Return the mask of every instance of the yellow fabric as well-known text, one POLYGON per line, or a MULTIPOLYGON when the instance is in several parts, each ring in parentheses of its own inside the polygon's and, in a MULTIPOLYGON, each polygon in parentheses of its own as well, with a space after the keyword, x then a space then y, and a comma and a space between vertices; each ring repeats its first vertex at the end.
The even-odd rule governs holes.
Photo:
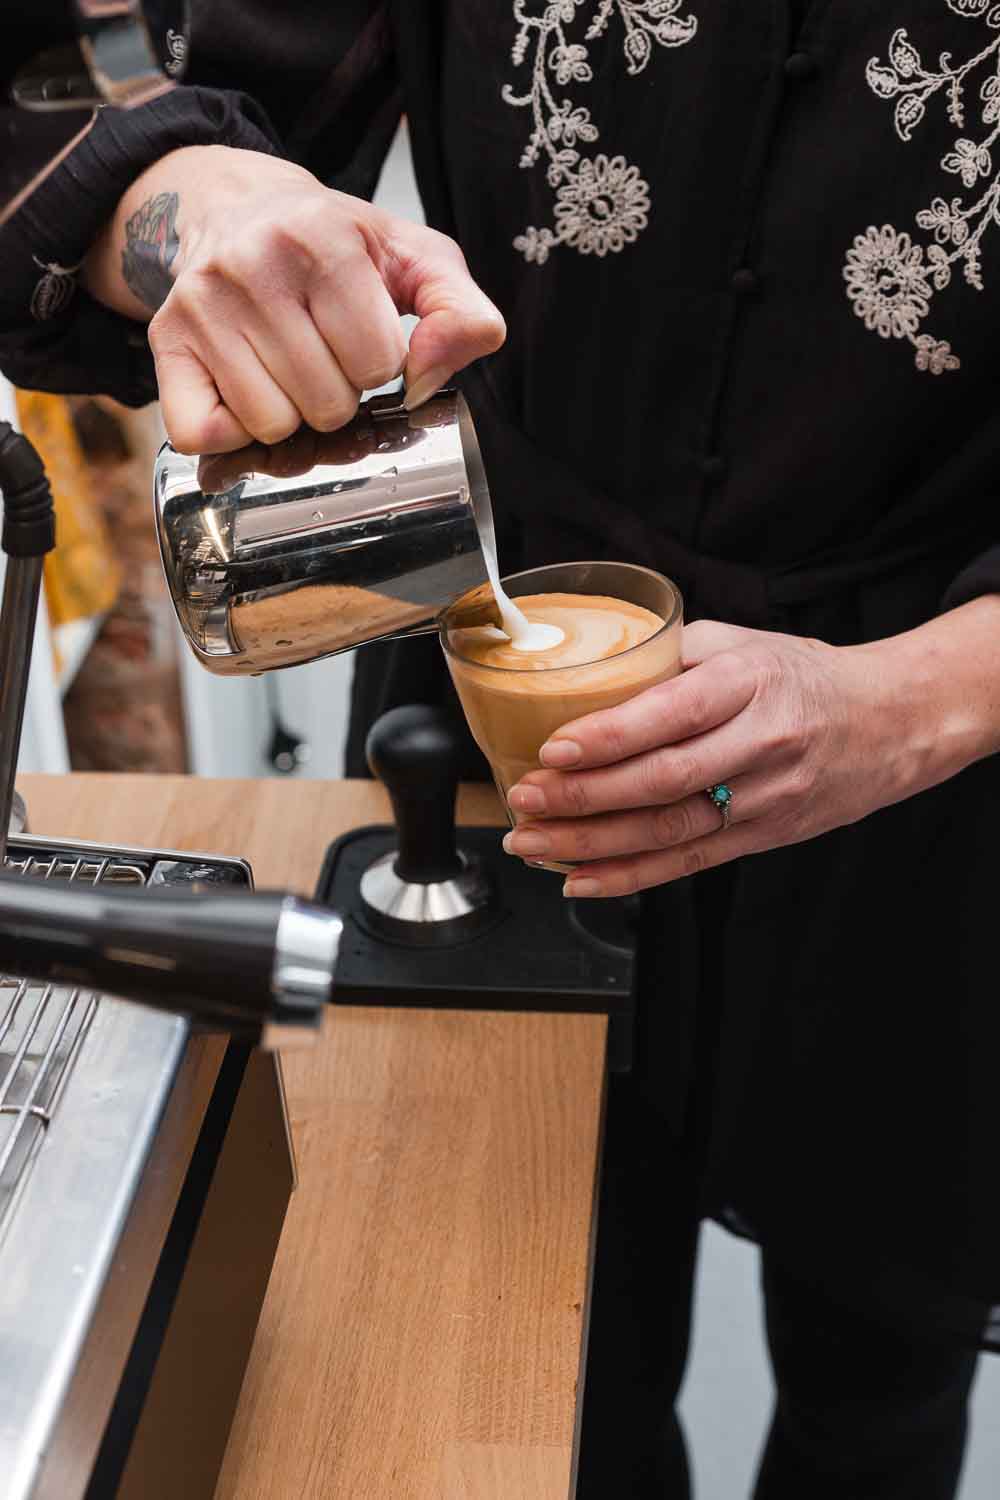
POLYGON ((49 614, 53 627, 107 612, 116 601, 121 580, 121 571, 107 526, 94 500, 87 468, 65 399, 45 392, 16 392, 18 417, 24 434, 32 441, 44 462, 52 490, 56 516, 56 547, 44 560, 44 581, 49 614))

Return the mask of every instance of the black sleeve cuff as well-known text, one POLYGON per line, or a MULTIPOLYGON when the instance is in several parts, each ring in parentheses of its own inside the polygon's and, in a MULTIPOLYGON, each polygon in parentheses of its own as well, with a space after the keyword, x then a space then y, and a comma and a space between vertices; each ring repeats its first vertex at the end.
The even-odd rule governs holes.
POLYGON ((80 144, 0 229, 0 369, 18 386, 49 391, 108 394, 128 405, 142 405, 156 398, 154 367, 143 326, 103 307, 78 288, 62 298, 35 295, 43 277, 60 276, 64 292, 73 288, 69 279, 134 179, 169 151, 184 146, 215 143, 279 155, 279 144, 265 115, 249 97, 225 90, 179 88, 132 112, 104 107, 80 144))
POLYGON ((986 594, 1000 592, 1000 543, 979 555, 963 569, 947 590, 942 603, 942 612, 956 608, 986 594))

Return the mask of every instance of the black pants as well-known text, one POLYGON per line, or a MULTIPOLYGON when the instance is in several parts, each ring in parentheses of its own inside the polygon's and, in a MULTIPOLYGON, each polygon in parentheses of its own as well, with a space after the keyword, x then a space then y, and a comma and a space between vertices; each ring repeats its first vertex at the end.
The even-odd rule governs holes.
MULTIPOLYGON (((690 1488, 684 1438, 674 1410, 686 1363, 698 1232, 695 1186, 664 1142, 658 1119, 639 1099, 629 1078, 614 1078, 610 1086, 594 1287, 584 1401, 577 1500, 687 1500, 690 1488)), ((917 1342, 832 1304, 799 1277, 763 1256, 767 1332, 777 1388, 775 1413, 753 1496, 761 1500, 954 1500, 966 1441, 968 1396, 976 1365, 975 1354, 942 1344, 917 1342)), ((736 1495, 705 1500, 739 1500, 736 1495)))

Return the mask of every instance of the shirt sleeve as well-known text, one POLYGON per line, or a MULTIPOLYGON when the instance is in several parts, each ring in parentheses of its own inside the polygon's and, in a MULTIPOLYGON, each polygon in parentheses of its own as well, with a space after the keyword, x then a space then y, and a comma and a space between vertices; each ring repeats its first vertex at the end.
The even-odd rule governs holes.
POLYGON ((382 0, 344 0, 332 9, 326 0, 300 0, 285 11, 264 0, 217 0, 196 10, 188 73, 190 82, 133 111, 103 107, 84 139, 0 228, 0 370, 21 388, 110 395, 127 405, 140 406, 156 398, 155 370, 144 327, 99 304, 75 283, 75 275, 91 244, 134 179, 169 151, 187 145, 221 144, 291 157, 342 190, 370 197, 401 112, 388 24, 382 0))
POLYGON ((154 367, 144 326, 106 308, 75 284, 75 275, 88 250, 131 182, 165 153, 182 145, 219 143, 274 153, 279 149, 272 129, 253 101, 239 94, 183 87, 131 112, 103 107, 85 138, 0 228, 0 370, 22 388, 64 392, 108 394, 128 405, 142 405, 156 398, 154 367))

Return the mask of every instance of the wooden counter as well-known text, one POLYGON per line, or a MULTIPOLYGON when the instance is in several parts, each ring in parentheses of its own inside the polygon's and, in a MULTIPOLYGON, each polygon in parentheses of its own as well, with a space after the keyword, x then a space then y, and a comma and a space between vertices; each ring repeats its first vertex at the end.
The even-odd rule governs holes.
MULTIPOLYGON (((285 1068, 301 1180, 288 1216, 217 1493, 217 1500, 567 1500, 571 1493, 577 1382, 588 1285, 588 1256, 604 1054, 604 1017, 351 1009, 334 1010, 317 1047, 290 1055, 285 1068)), ((233 782, 173 776, 20 777, 33 833, 248 856, 259 888, 284 886, 310 895, 327 843, 352 826, 388 819, 387 798, 371 783, 233 782)), ((474 787, 463 792, 459 814, 465 822, 497 822, 493 792, 474 787)))

